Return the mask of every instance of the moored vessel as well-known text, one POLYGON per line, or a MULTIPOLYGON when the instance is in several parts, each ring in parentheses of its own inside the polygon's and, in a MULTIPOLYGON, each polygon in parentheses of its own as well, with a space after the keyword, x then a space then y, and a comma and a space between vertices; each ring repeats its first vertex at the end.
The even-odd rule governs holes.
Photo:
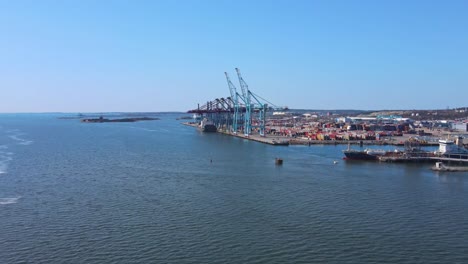
POLYGON ((452 158, 459 159, 468 159, 468 151, 463 145, 463 140, 461 137, 457 137, 455 141, 447 139, 443 139, 439 140, 439 148, 437 152, 436 150, 436 154, 442 157, 452 158))
POLYGON ((345 159, 352 160, 377 160, 378 158, 378 156, 369 154, 365 150, 361 151, 357 150, 352 150, 343 150, 344 156, 345 154, 345 159))
POLYGON ((378 157, 386 155, 388 152, 384 150, 377 149, 373 149, 355 150, 350 148, 350 145, 348 145, 348 149, 344 150, 343 149, 344 156, 345 154, 345 159, 354 160, 378 160, 378 157))
POLYGON ((204 132, 217 132, 217 128, 212 121, 209 120, 205 118, 200 122, 199 128, 204 132))

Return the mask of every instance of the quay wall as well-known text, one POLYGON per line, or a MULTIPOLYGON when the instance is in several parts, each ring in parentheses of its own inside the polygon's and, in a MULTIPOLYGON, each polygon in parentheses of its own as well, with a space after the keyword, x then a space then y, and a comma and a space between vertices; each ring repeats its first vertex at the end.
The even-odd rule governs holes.
MULTIPOLYGON (((409 138, 406 137, 394 137, 394 139, 390 141, 388 140, 327 140, 314 140, 297 138, 285 136, 269 135, 268 134, 264 137, 257 134, 246 136, 240 133, 236 134, 231 133, 226 131, 219 130, 218 133, 220 133, 245 139, 273 145, 281 145, 276 142, 281 142, 288 141, 290 145, 349 145, 347 144, 358 145, 362 144, 365 145, 388 145, 403 146, 405 141, 409 138)), ((434 142, 427 142, 429 143, 421 144, 421 146, 438 146, 438 143, 434 142)), ((183 125, 194 127, 198 127, 196 123, 184 122, 183 125)))
MULTIPOLYGON (((349 145, 347 144, 355 145, 385 145, 404 146, 404 141, 400 141, 372 140, 310 140, 293 138, 288 141, 292 145, 349 145)), ((429 142, 425 143, 421 143, 420 146, 437 146, 440 144, 433 142, 429 142)))

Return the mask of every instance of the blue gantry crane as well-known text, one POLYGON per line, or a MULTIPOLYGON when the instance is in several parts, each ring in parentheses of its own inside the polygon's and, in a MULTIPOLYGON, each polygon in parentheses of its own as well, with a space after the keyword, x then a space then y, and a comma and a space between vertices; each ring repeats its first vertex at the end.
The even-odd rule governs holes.
POLYGON ((246 105, 245 123, 244 130, 244 134, 247 135, 251 134, 252 128, 256 128, 261 136, 265 136, 266 113, 268 108, 268 104, 259 99, 260 97, 255 96, 249 89, 247 84, 243 78, 238 68, 236 68, 237 76, 238 74, 239 81, 245 101, 246 105))
POLYGON ((239 100, 240 96, 237 92, 237 90, 233 83, 231 81, 227 72, 225 72, 226 79, 227 81, 231 96, 230 99, 232 103, 233 112, 232 123, 231 132, 237 134, 238 128, 238 121, 240 113, 240 108, 241 106, 239 100))
POLYGON ((224 130, 236 134, 240 131, 246 136, 249 136, 253 131, 258 132, 258 135, 265 136, 266 117, 268 110, 287 110, 287 108, 278 107, 256 94, 249 90, 248 85, 243 78, 239 69, 235 68, 238 77, 241 90, 241 94, 237 91, 236 87, 232 82, 227 72, 225 74, 230 93, 230 97, 224 98, 218 98, 212 101, 208 101, 205 105, 200 106, 196 109, 188 111, 190 113, 195 113, 201 115, 214 122, 218 129, 224 130))
POLYGON ((235 68, 235 69, 237 73, 242 93, 242 95, 245 105, 246 110, 244 116, 244 135, 248 136, 251 132, 252 127, 251 126, 252 122, 251 117, 251 113, 252 107, 251 109, 250 95, 248 91, 248 86, 246 82, 244 81, 238 68, 235 68))

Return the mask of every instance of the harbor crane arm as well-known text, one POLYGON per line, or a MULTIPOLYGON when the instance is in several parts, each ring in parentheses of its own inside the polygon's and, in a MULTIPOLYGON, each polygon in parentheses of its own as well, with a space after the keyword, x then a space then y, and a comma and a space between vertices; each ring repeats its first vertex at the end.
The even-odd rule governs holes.
POLYGON ((260 101, 256 98, 259 98, 265 102, 268 103, 269 107, 270 107, 275 110, 282 110, 280 111, 288 110, 288 107, 284 106, 278 106, 272 103, 264 98, 263 98, 257 94, 253 93, 254 92, 249 91, 252 97, 254 97, 258 102, 260 101))
POLYGON ((235 68, 235 69, 237 73, 241 89, 244 99, 246 99, 247 103, 250 104, 250 97, 248 93, 248 86, 246 82, 243 79, 241 75, 240 70, 239 68, 235 68))
POLYGON ((238 94, 236 88, 231 81, 227 72, 225 72, 226 79, 227 81, 231 96, 231 98, 234 103, 234 105, 238 105, 239 104, 238 99, 238 94))

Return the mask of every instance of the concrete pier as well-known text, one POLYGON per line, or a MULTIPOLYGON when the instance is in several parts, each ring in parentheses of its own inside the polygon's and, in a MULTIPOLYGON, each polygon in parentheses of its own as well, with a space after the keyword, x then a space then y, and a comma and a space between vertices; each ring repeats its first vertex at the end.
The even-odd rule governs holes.
POLYGON ((255 134, 247 136, 243 134, 239 133, 235 134, 230 132, 219 131, 219 134, 220 133, 237 137, 249 140, 260 142, 265 144, 276 145, 289 145, 290 143, 290 138, 286 137, 270 136, 271 135, 264 136, 258 135, 260 134, 255 134))
MULTIPOLYGON (((342 145, 349 145, 347 144, 356 145, 385 145, 404 146, 404 142, 409 139, 407 136, 399 137, 394 137, 393 140, 310 140, 306 139, 283 136, 271 135, 267 135, 263 137, 258 134, 255 134, 247 136, 241 133, 234 134, 230 132, 217 130, 219 134, 220 133, 245 139, 260 142, 265 144, 276 145, 342 145)), ((438 146, 439 144, 435 142, 428 142, 424 144, 422 142, 419 146, 438 146)), ((183 125, 189 126, 197 128, 199 126, 195 123, 189 122, 184 122, 183 125)))
MULTIPOLYGON (((266 144, 275 145, 289 145, 290 141, 290 137, 285 137, 268 135, 263 137, 258 134, 254 134, 247 136, 243 134, 239 133, 235 134, 230 132, 217 130, 219 131, 216 132, 223 134, 241 138, 258 142, 266 144)), ((181 124, 197 128, 198 126, 196 123, 192 123, 186 122, 181 124)))

